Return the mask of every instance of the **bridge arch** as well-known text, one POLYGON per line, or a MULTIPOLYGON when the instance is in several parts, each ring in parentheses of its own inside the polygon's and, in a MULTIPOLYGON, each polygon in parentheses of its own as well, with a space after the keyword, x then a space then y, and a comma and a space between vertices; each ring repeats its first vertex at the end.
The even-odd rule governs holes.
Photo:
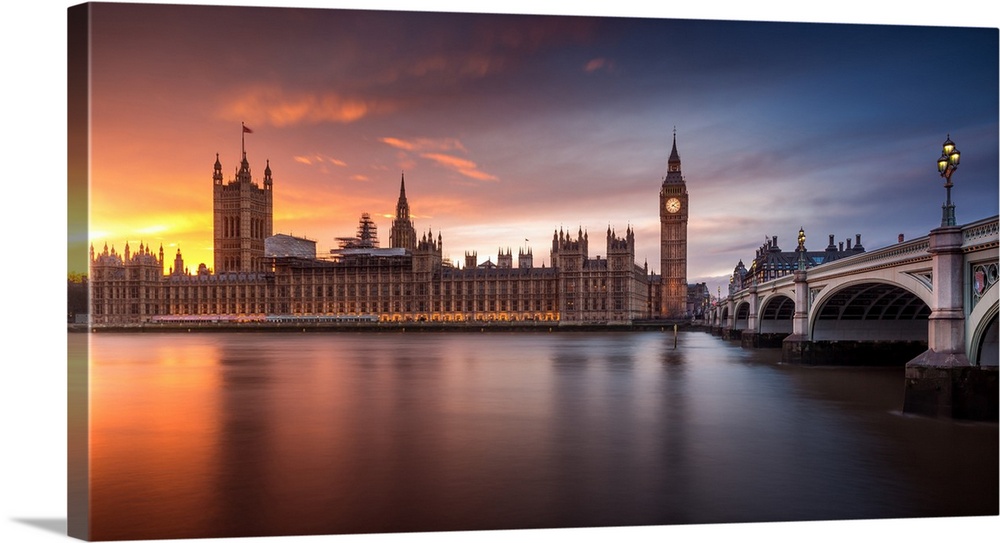
POLYGON ((970 364, 981 366, 997 366, 1000 355, 998 351, 998 314, 1000 314, 1000 283, 994 283, 984 294, 967 318, 967 322, 972 325, 971 333, 967 334, 968 341, 966 351, 970 364))
POLYGON ((795 304, 793 299, 785 294, 781 293, 777 293, 766 297, 761 301, 761 306, 759 314, 758 323, 759 333, 766 334, 791 334, 793 331, 793 323, 792 319, 795 311, 795 304))
POLYGON ((741 301, 737 303, 735 310, 735 316, 733 328, 736 331, 749 329, 750 304, 746 301, 741 301))
POLYGON ((869 279, 849 282, 824 289, 814 301, 810 317, 811 337, 814 341, 854 340, 861 341, 927 341, 928 329, 928 318, 931 313, 929 295, 924 296, 895 282, 869 279))

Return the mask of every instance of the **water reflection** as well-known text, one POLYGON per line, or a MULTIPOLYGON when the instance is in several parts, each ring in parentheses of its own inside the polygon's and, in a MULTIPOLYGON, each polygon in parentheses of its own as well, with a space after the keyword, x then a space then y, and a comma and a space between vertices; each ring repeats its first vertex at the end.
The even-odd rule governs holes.
POLYGON ((206 334, 93 335, 91 348, 93 537, 119 539, 560 527, 991 514, 997 514, 997 426, 899 416, 903 376, 897 368, 799 368, 779 365, 777 351, 747 350, 702 333, 680 333, 676 349, 672 334, 206 334), (941 458, 982 460, 950 463, 943 470, 941 458))

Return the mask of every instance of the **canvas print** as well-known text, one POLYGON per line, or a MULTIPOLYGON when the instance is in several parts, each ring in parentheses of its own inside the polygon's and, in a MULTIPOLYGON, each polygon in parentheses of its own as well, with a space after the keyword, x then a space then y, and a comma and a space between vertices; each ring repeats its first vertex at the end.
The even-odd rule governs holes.
POLYGON ((95 2, 68 8, 69 50, 69 535, 86 540, 113 540, 459 532, 807 521, 997 516, 998 509, 998 30, 994 28, 95 2))

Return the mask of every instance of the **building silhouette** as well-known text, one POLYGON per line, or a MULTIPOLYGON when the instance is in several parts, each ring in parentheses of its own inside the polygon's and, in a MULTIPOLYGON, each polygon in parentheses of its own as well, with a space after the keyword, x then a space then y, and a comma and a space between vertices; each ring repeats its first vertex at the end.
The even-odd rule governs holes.
POLYGON ((224 184, 220 159, 217 154, 213 175, 215 271, 202 265, 193 273, 185 266, 180 249, 166 273, 162 246, 156 254, 143 243, 134 255, 126 244, 124 255, 106 247, 99 254, 90 247, 91 323, 95 325, 133 325, 178 322, 349 321, 472 323, 557 323, 564 326, 600 324, 623 325, 654 318, 684 318, 695 312, 688 299, 686 279, 688 196, 677 150, 675 132, 667 170, 660 189, 661 254, 662 276, 650 275, 648 266, 635 263, 635 233, 629 226, 621 236, 609 225, 604 237, 604 256, 590 254, 589 234, 580 227, 575 234, 561 229, 553 232, 549 266, 535 267, 531 247, 519 248, 516 267, 511 248, 500 248, 495 261, 478 262, 476 252, 466 252, 464 267, 443 260, 443 235, 429 231, 418 235, 413 223, 403 175, 390 234, 390 247, 379 248, 376 224, 367 213, 362 213, 356 236, 336 238, 340 246, 325 257, 315 255, 315 242, 282 234, 272 235, 273 176, 268 160, 261 184, 255 183, 244 147, 235 178, 224 184))
MULTIPOLYGON (((253 181, 244 145, 241 145, 242 160, 234 178, 228 182, 223 181, 222 165, 217 153, 213 176, 214 239, 214 269, 216 273, 264 271, 269 267, 265 257, 265 240, 272 235, 272 201, 273 187, 272 174, 268 160, 264 173, 262 187, 253 181)), ((251 131, 244 126, 241 137, 251 131)))

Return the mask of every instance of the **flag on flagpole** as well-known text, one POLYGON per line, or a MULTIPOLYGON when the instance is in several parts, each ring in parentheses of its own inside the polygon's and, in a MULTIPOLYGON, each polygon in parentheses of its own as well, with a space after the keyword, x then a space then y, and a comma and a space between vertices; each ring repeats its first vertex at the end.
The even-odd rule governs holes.
POLYGON ((244 125, 243 126, 243 132, 246 133, 253 133, 253 131, 248 127, 244 125))

